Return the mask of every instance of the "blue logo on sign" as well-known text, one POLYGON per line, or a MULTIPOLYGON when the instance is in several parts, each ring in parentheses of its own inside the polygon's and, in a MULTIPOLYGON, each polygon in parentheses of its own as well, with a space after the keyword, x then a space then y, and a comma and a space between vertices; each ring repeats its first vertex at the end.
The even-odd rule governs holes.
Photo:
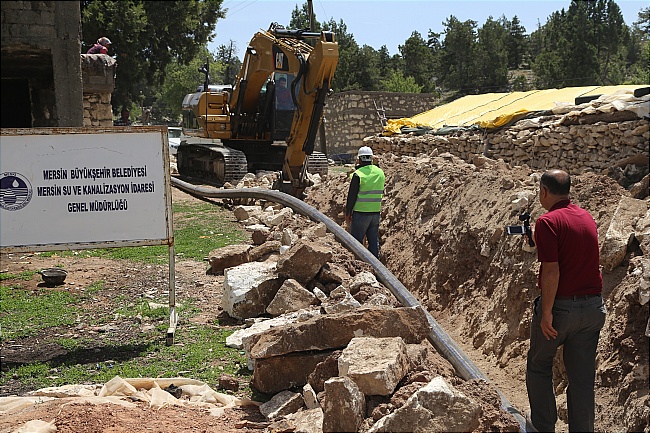
POLYGON ((1 174, 0 175, 0 208, 4 210, 13 211, 19 210, 25 207, 30 201, 32 197, 32 188, 27 178, 18 173, 12 172, 6 172, 1 174))

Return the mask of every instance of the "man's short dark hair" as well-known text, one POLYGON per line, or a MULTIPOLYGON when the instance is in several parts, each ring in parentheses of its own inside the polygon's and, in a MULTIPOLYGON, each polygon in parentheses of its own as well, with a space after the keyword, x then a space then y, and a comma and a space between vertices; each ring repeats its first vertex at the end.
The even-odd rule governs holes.
POLYGON ((287 81, 285 77, 281 77, 277 80, 280 81, 287 81))
POLYGON ((542 176, 540 180, 540 184, 545 187, 551 194, 561 196, 568 195, 570 190, 570 177, 568 173, 564 171, 560 170, 550 170, 545 172, 542 176))

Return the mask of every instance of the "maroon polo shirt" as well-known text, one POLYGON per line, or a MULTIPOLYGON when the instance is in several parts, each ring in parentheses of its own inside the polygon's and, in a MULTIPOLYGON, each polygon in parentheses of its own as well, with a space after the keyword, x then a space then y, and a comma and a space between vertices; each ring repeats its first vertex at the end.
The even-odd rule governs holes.
MULTIPOLYGON (((555 204, 549 211, 538 218, 535 224, 535 239, 537 247, 539 262, 558 262, 560 274, 558 290, 555 296, 568 296, 588 294, 599 294, 602 290, 602 278, 599 266, 599 251, 597 227, 593 218, 588 212, 566 199, 555 204)), ((541 291, 541 279, 538 275, 538 285, 541 291)))

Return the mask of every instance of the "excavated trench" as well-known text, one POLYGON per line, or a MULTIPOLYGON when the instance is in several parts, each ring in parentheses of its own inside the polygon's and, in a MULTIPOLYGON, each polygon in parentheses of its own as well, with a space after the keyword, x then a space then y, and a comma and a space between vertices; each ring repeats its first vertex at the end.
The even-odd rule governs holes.
MULTIPOLYGON (((327 228, 341 244, 354 253, 357 258, 370 264, 373 268, 379 281, 387 287, 404 307, 423 307, 394 275, 360 243, 338 224, 311 206, 289 195, 276 191, 255 188, 222 190, 198 187, 178 179, 172 177, 172 185, 186 192, 203 197, 227 199, 249 199, 266 200, 278 203, 291 208, 296 212, 309 218, 313 221, 324 223, 327 228)), ((489 380, 424 308, 425 314, 429 323, 430 331, 427 338, 440 353, 454 366, 460 377, 466 380, 477 379, 489 380)), ((503 410, 513 415, 519 424, 521 431, 527 431, 525 419, 519 411, 513 407, 504 394, 497 390, 503 410)))
MULTIPOLYGON (((525 358, 528 347, 530 304, 537 294, 536 279, 538 266, 535 254, 524 250, 523 237, 504 235, 504 226, 518 223, 518 215, 524 208, 531 212, 533 223, 544 212, 536 198, 540 172, 491 160, 476 165, 467 163, 449 154, 438 155, 434 153, 428 156, 398 157, 391 154, 381 155, 378 160, 387 177, 380 230, 382 262, 376 260, 344 230, 343 210, 349 182, 347 173, 331 174, 325 181, 311 188, 304 203, 292 197, 264 189, 216 190, 199 188, 174 180, 174 185, 191 193, 210 197, 263 199, 288 206, 316 221, 323 221, 336 238, 359 258, 374 266, 378 278, 404 305, 422 305, 428 313, 432 326, 430 341, 454 366, 461 378, 488 377, 499 392, 503 409, 514 415, 523 431, 526 423, 521 415, 527 408, 525 385, 525 358)), ((639 275, 647 259, 638 248, 632 249, 621 266, 603 275, 608 318, 601 335, 597 359, 596 396, 596 429, 600 431, 648 431, 650 408, 647 390, 648 374, 648 338, 644 336, 648 318, 648 305, 639 303, 639 275)), ((572 178, 572 200, 591 212, 596 220, 601 243, 613 218, 620 200, 629 194, 610 177, 585 172, 572 178)), ((560 418, 555 430, 567 431, 566 394, 567 378, 562 366, 560 349, 554 367, 554 380, 560 418)))

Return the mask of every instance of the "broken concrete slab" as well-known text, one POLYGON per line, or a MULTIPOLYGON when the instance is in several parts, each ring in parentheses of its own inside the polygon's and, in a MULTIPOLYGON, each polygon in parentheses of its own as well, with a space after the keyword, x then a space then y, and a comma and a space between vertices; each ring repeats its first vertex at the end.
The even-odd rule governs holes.
POLYGON ((386 396, 392 393, 400 381, 407 373, 409 365, 409 361, 406 344, 400 337, 379 338, 367 337, 358 337, 352 339, 339 358, 338 363, 339 376, 346 376, 351 378, 365 395, 379 395, 386 396))
POLYGON ((273 316, 278 316, 290 312, 306 308, 319 302, 316 296, 311 292, 306 289, 297 281, 293 279, 286 279, 267 308, 266 311, 273 316))
POLYGON ((289 391, 283 391, 273 396, 268 402, 266 402, 259 406, 260 412, 269 420, 273 420, 278 418, 298 411, 303 405, 303 400, 301 394, 289 391))
POLYGON ((222 307, 232 318, 241 319, 256 317, 264 313, 268 305, 275 296, 283 281, 277 274, 275 262, 248 262, 235 267, 224 270, 225 276, 223 286, 222 307))
POLYGON ((237 266, 250 261, 249 254, 248 254, 252 247, 251 245, 229 245, 210 252, 208 256, 209 263, 211 267, 211 273, 215 275, 219 275, 223 274, 224 269, 237 266))
POLYGON ((325 397, 322 404, 323 414, 323 431, 330 432, 356 432, 364 420, 366 407, 365 397, 355 383, 349 377, 334 377, 326 381, 324 385, 325 391, 325 397))
POLYGON ((303 322, 270 329, 252 337, 250 356, 255 359, 272 357, 294 352, 303 352, 311 350, 324 350, 342 348, 346 346, 352 338, 365 336, 378 337, 401 337, 407 343, 417 344, 426 338, 429 328, 425 314, 421 307, 404 307, 392 308, 374 307, 368 308, 364 307, 350 312, 318 316, 303 322))
POLYGON ((323 265, 332 259, 332 252, 324 246, 308 244, 303 241, 298 241, 279 259, 277 268, 279 275, 283 276, 287 278, 292 278, 302 283, 306 283, 317 275, 323 265))
POLYGON ((635 234, 634 227, 637 220, 644 217, 648 211, 648 202, 628 197, 622 197, 615 212, 600 250, 600 263, 606 271, 610 272, 622 263, 626 255, 628 246, 633 239, 635 234))
POLYGON ((417 391, 407 400, 405 404, 394 412, 382 418, 369 429, 369 433, 383 432, 410 431, 431 431, 460 432, 473 431, 479 426, 480 406, 447 383, 442 377, 438 376, 417 391))

